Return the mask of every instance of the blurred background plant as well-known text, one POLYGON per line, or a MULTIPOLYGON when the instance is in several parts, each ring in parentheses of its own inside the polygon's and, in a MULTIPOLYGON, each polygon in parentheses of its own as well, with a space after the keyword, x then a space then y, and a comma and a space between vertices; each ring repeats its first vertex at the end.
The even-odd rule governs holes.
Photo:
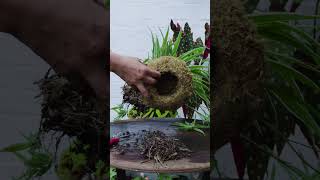
MULTIPOLYGON (((241 138, 240 142, 231 142, 235 162, 239 178, 243 178, 245 169, 247 169, 249 179, 276 179, 276 168, 268 168, 272 159, 287 172, 291 179, 314 179, 320 175, 319 167, 315 167, 304 158, 303 154, 296 149, 293 144, 311 148, 318 159, 320 144, 320 96, 319 92, 320 78, 320 58, 319 29, 317 23, 319 1, 316 1, 314 16, 310 16, 294 13, 304 1, 302 0, 296 0, 291 3, 287 0, 270 0, 269 13, 262 13, 257 10, 258 0, 248 0, 245 4, 249 19, 253 22, 258 32, 260 40, 264 43, 265 49, 266 78, 265 83, 265 98, 266 108, 264 114, 264 118, 256 121, 245 132, 241 132, 241 138), (281 155, 286 144, 298 157, 305 168, 301 169, 290 164, 290 162, 281 159, 281 155), (292 140, 290 136, 295 134, 297 126, 309 144, 301 144, 292 140)), ((222 176, 216 164, 214 171, 216 175, 222 176)))
POLYGON ((1 149, 0 152, 5 152, 12 153, 24 164, 26 168, 24 172, 20 175, 16 177, 13 177, 13 179, 20 180, 31 180, 35 178, 38 178, 45 174, 50 169, 53 162, 53 157, 49 150, 42 145, 37 133, 33 134, 27 135, 23 135, 25 142, 21 143, 13 144, 7 147, 1 149))

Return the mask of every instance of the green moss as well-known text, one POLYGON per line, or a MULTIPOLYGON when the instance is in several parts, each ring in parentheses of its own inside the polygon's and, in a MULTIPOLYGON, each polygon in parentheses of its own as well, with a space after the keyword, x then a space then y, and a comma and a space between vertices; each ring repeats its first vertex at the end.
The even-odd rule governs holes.
POLYGON ((211 116, 213 117, 214 131, 216 133, 211 133, 214 143, 214 147, 217 148, 236 133, 249 122, 258 119, 261 113, 261 109, 263 98, 264 58, 264 49, 261 42, 259 42, 255 27, 248 19, 243 5, 240 0, 213 0, 211 8, 212 26, 211 31, 212 39, 214 46, 214 52, 212 70, 210 74, 211 78, 211 97, 212 101, 211 116))
POLYGON ((242 96, 242 94, 252 90, 246 86, 249 82, 256 81, 261 81, 264 69, 264 56, 263 47, 257 39, 255 26, 249 21, 245 14, 245 11, 242 2, 239 0, 225 0, 223 1, 215 0, 214 5, 212 10, 213 24, 212 30, 213 42, 216 46, 216 52, 213 63, 214 63, 213 70, 210 77, 215 80, 214 86, 218 88, 222 85, 228 85, 230 91, 226 91, 227 95, 231 98, 238 96, 242 96))
POLYGON ((164 56, 157 59, 151 61, 148 65, 150 68, 159 71, 162 75, 156 86, 150 87, 149 91, 150 97, 142 99, 147 106, 162 109, 176 109, 180 107, 185 103, 186 99, 192 95, 192 75, 187 66, 185 62, 177 58, 168 56, 164 56))

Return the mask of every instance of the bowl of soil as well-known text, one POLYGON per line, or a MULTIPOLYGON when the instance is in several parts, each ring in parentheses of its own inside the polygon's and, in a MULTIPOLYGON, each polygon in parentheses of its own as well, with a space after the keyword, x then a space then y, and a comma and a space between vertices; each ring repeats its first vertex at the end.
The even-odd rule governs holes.
POLYGON ((113 122, 111 124, 111 136, 120 137, 120 142, 110 149, 110 166, 120 169, 134 171, 165 173, 175 173, 198 172, 210 170, 210 141, 209 130, 205 130, 206 135, 205 136, 197 132, 191 131, 182 131, 172 124, 176 122, 193 121, 181 118, 170 118, 162 119, 159 118, 155 119, 144 119, 124 120, 113 122))

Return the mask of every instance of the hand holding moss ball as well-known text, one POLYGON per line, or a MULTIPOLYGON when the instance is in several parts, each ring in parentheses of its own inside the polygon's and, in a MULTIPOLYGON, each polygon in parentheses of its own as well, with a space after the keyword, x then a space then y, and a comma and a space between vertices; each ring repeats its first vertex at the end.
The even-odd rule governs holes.
POLYGON ((149 96, 149 86, 156 84, 157 80, 160 76, 160 74, 158 71, 151 69, 142 63, 136 58, 133 57, 123 56, 113 53, 111 53, 110 64, 111 71, 115 73, 124 80, 128 84, 131 86, 135 86, 141 93, 145 97, 149 96))

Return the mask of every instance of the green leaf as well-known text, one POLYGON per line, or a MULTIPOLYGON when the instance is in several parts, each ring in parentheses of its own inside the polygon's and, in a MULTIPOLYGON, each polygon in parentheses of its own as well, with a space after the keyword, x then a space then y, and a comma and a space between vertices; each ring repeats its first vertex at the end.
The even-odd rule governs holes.
POLYGON ((154 117, 154 111, 152 111, 149 117, 152 118, 154 117))
POLYGON ((149 108, 148 112, 144 114, 142 118, 145 118, 149 116, 153 110, 153 108, 149 108))
POLYGON ((320 16, 310 16, 294 13, 277 13, 269 12, 271 13, 266 13, 252 14, 248 15, 248 18, 257 24, 268 23, 283 21, 289 21, 306 20, 314 20, 315 18, 319 19, 320 17, 320 16))
POLYGON ((307 64, 302 61, 295 58, 287 55, 274 52, 268 51, 266 51, 266 55, 270 58, 281 62, 288 63, 294 65, 299 65, 299 66, 311 71, 316 72, 314 73, 320 74, 320 70, 312 66, 307 64))
POLYGON ((198 48, 193 49, 189 51, 188 51, 185 53, 179 56, 179 60, 180 59, 188 63, 188 62, 192 62, 191 61, 196 59, 197 58, 201 57, 205 49, 204 47, 200 47, 198 48))
POLYGON ((169 113, 171 111, 167 110, 159 117, 163 118, 166 117, 169 113))
MULTIPOLYGON (((163 53, 161 54, 163 55, 167 55, 167 49, 168 41, 167 43, 168 39, 169 32, 169 28, 168 26, 165 37, 163 39, 162 43, 162 47, 161 48, 163 53)), ((161 33, 162 35, 162 32, 161 33)))
POLYGON ((159 58, 161 56, 161 52, 160 43, 158 37, 156 37, 156 50, 157 48, 156 54, 156 58, 159 58))
POLYGON ((177 51, 179 47, 182 36, 182 31, 180 31, 176 40, 174 44, 173 51, 172 50, 172 55, 175 57, 177 57, 177 51))
POLYGON ((279 89, 274 88, 274 89, 270 91, 286 109, 298 119, 308 128, 309 132, 314 135, 318 137, 320 137, 320 129, 317 123, 312 116, 306 107, 307 106, 301 103, 302 102, 297 102, 297 100, 286 91, 283 91, 283 87, 282 89, 278 88, 279 89))
POLYGON ((297 80, 313 89, 314 89, 315 92, 319 92, 320 90, 319 86, 312 80, 310 79, 306 76, 300 72, 289 66, 280 62, 279 62, 272 60, 269 59, 265 61, 270 64, 273 69, 274 70, 285 73, 290 75, 297 80))
POLYGON ((291 32, 296 34, 302 38, 300 39, 304 39, 303 40, 308 42, 311 48, 315 48, 319 49, 320 45, 314 38, 304 31, 294 26, 287 23, 279 22, 277 23, 276 23, 278 27, 282 27, 280 28, 287 31, 287 32, 291 32))
POLYGON ((258 25, 259 32, 270 37, 268 33, 271 33, 275 35, 275 37, 271 37, 273 39, 294 47, 304 49, 314 60, 318 65, 320 62, 320 57, 317 52, 319 51, 320 47, 320 43, 319 43, 308 34, 304 31, 294 26, 281 22, 273 22, 275 23, 259 26, 258 25))
POLYGON ((205 132, 198 128, 194 128, 193 130, 195 130, 195 131, 200 133, 205 136, 205 132))
POLYGON ((18 144, 14 144, 1 149, 0 152, 15 152, 25 150, 31 147, 32 147, 33 144, 31 143, 16 143, 18 144))
POLYGON ((282 43, 284 45, 302 50, 306 53, 311 57, 312 57, 315 62, 315 63, 320 64, 320 56, 315 52, 313 47, 310 47, 310 44, 297 35, 286 29, 281 29, 282 27, 277 25, 279 25, 280 24, 272 25, 268 25, 270 24, 262 26, 258 26, 258 31, 260 35, 267 39, 268 39, 282 43))
POLYGON ((26 156, 19 152, 13 152, 14 155, 21 161, 26 165, 28 164, 28 158, 26 156))
POLYGON ((156 115, 159 117, 163 116, 162 115, 159 109, 156 109, 156 115))
POLYGON ((109 172, 110 176, 110 178, 111 180, 115 180, 116 176, 117 176, 116 169, 114 168, 110 168, 109 172))

